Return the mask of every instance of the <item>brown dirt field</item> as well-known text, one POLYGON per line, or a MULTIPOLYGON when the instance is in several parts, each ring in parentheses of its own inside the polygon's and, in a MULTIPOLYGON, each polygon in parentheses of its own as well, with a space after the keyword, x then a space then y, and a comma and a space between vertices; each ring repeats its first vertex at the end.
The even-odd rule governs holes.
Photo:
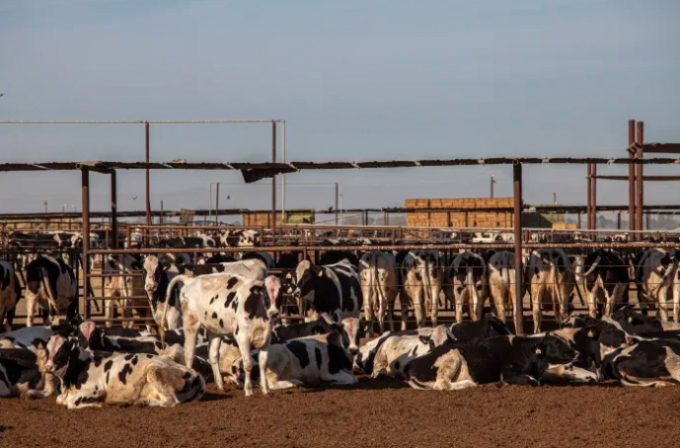
POLYGON ((354 387, 311 390, 275 391, 268 398, 260 395, 246 399, 241 391, 230 390, 224 395, 211 386, 203 401, 169 409, 117 407, 71 411, 56 405, 54 397, 45 400, 7 399, 0 401, 0 447, 49 446, 138 447, 268 447, 435 447, 446 446, 467 447, 671 447, 680 445, 680 388, 640 389, 611 386, 583 387, 527 387, 490 385, 458 392, 415 391, 398 382, 363 379, 354 387))

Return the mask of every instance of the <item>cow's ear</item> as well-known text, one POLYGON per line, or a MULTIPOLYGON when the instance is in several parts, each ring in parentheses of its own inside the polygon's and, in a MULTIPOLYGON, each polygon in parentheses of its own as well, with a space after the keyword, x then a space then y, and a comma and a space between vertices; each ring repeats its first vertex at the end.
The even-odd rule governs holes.
POLYGON ((317 272, 316 273, 318 277, 323 277, 324 275, 324 269, 319 267, 320 268, 316 268, 317 272))
POLYGON ((431 343, 431 338, 427 336, 423 335, 419 335, 418 337, 420 342, 425 345, 429 345, 430 341, 431 343))

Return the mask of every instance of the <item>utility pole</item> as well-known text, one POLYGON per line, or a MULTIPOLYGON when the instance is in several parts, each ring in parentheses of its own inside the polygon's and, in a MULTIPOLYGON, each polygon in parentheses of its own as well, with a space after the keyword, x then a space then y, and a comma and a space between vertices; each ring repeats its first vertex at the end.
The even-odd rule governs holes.
POLYGON ((335 225, 338 225, 339 221, 339 185, 336 181, 335 186, 335 225))
POLYGON ((494 184, 496 183, 495 178, 493 173, 491 173, 490 176, 490 198, 494 198, 494 184))
POLYGON ((46 201, 44 201, 44 213, 48 213, 48 202, 46 201))

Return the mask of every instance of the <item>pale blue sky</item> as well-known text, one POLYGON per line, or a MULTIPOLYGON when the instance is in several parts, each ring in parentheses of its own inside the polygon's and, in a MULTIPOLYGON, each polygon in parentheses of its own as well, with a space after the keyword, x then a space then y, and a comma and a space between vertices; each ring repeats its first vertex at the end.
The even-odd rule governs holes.
MULTIPOLYGON (((680 2, 673 0, 280 1, 4 0, 0 2, 0 93, 0 119, 113 119, 286 118, 289 160, 349 160, 552 155, 626 156, 628 118, 646 121, 646 140, 680 142, 680 2)), ((345 207, 400 206, 407 197, 459 197, 488 195, 488 173, 497 174, 496 195, 511 195, 510 167, 298 173, 287 177, 289 182, 343 182, 345 207)), ((0 126, 2 161, 105 160, 143 160, 143 126, 0 126)), ((152 160, 263 161, 270 157, 270 127, 265 125, 152 126, 152 160)), ((0 174, 0 211, 41 211, 44 199, 55 212, 65 203, 80 205, 77 173, 0 174)), ((240 174, 210 172, 166 173, 152 175, 152 207, 164 198, 166 209, 207 207, 208 181, 241 182, 240 174)), ((525 200, 532 203, 550 202, 555 190, 561 203, 585 203, 585 167, 526 167, 525 200)), ((261 208, 270 206, 269 188, 255 185, 226 187, 233 198, 222 206, 261 208)), ((331 206, 333 187, 288 187, 288 206, 331 206)), ((121 208, 143 209, 143 172, 121 174, 121 208)), ((677 184, 648 184, 646 203, 678 202, 680 191, 677 184)), ((599 184, 600 203, 621 204, 627 200, 624 182, 599 184)), ((94 208, 105 208, 108 180, 95 175, 93 191, 94 208)), ((678 167, 649 169, 658 174, 678 173, 678 167)), ((601 173, 624 173, 624 167, 602 167, 601 173)))

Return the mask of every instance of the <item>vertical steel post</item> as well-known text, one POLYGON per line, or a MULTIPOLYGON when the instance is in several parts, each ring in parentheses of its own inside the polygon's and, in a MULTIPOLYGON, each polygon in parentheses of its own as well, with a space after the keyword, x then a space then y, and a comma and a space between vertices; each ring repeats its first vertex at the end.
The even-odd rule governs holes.
POLYGON ((89 236, 90 230, 90 204, 89 181, 89 168, 81 168, 82 205, 82 259, 83 281, 83 291, 82 304, 85 306, 79 307, 79 310, 85 309, 85 318, 89 319, 91 315, 90 304, 88 297, 89 269, 89 244, 90 240, 89 236))
POLYGON ((620 212, 618 213, 617 214, 617 230, 621 230, 621 212, 620 212))
POLYGON ((164 213, 163 200, 161 200, 160 203, 160 214, 159 225, 162 226, 163 226, 164 219, 164 213))
MULTIPOLYGON (((636 229, 640 231, 644 230, 643 215, 644 199, 643 168, 643 164, 638 164, 636 172, 636 186, 637 204, 636 229)), ((644 159, 642 144, 644 143, 644 122, 637 122, 636 142, 637 144, 637 159, 644 159)), ((642 240, 642 234, 638 234, 638 240, 642 240)))
POLYGON ((587 210, 587 229, 592 229, 592 170, 592 164, 588 162, 587 167, 587 206, 586 204, 587 210))
POLYGON ((111 206, 111 239, 110 244, 111 244, 110 248, 118 249, 118 232, 117 209, 117 174, 115 170, 110 174, 110 184, 111 206))
POLYGON ((578 229, 581 229, 582 227, 581 212, 578 212, 577 215, 577 220, 578 218, 577 225, 578 229))
POLYGON ((651 230, 651 213, 646 213, 645 216, 646 228, 647 230, 651 230))
POLYGON ((592 185, 592 200, 591 204, 592 212, 592 229, 597 230, 597 165, 593 163, 592 168, 592 177, 591 181, 592 185))
MULTIPOLYGON (((273 231, 276 226, 276 174, 272 178, 272 203, 271 220, 272 220, 271 227, 273 231)), ((272 120, 272 163, 276 163, 276 122, 272 120)))
MULTIPOLYGON (((150 171, 147 165, 146 172, 145 186, 146 198, 146 225, 151 225, 151 217, 150 194, 150 171)), ((145 160, 147 164, 150 162, 150 140, 149 125, 148 121, 145 121, 145 160)))
POLYGON ((335 184, 335 207, 334 205, 335 211, 335 225, 339 225, 339 186, 337 182, 335 184))
POLYGON ((514 199, 513 205, 514 219, 514 240, 515 262, 515 290, 514 317, 515 333, 518 335, 524 335, 523 320, 523 289, 522 248, 522 223, 521 219, 522 211, 522 166, 518 161, 513 167, 513 187, 514 199))
POLYGON ((216 185, 216 196, 215 215, 215 225, 218 226, 219 220, 218 222, 219 216, 219 211, 218 213, 219 207, 219 182, 217 182, 216 185))
MULTIPOLYGON (((629 206, 628 210, 629 222, 629 230, 632 231, 636 230, 636 205, 635 182, 635 164, 629 164, 628 170, 629 184, 629 206)), ((633 159, 637 156, 632 150, 631 146, 635 143, 635 120, 629 120, 628 125, 628 131, 629 155, 629 159, 633 159)))

